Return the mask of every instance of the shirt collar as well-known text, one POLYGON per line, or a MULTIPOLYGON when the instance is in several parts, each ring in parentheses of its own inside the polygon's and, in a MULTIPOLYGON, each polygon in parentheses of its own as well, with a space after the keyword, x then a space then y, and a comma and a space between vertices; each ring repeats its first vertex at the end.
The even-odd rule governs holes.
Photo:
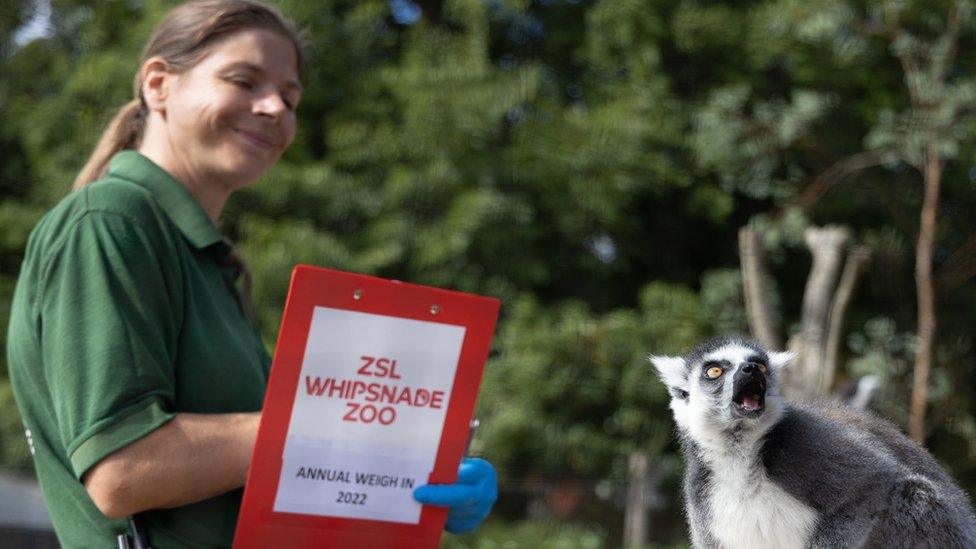
POLYGON ((223 241, 217 228, 196 200, 189 193, 185 187, 162 168, 135 150, 123 150, 113 156, 109 163, 108 174, 138 184, 149 191, 168 216, 193 246, 202 249, 223 241))

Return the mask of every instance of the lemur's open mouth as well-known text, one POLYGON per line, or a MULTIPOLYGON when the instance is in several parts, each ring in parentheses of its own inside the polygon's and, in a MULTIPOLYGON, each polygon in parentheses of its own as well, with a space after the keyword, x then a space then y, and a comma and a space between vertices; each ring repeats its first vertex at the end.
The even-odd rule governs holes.
POLYGON ((766 388, 764 380, 755 378, 743 379, 734 387, 733 399, 733 403, 736 409, 741 413, 749 417, 755 417, 761 414, 765 406, 765 398, 766 388))

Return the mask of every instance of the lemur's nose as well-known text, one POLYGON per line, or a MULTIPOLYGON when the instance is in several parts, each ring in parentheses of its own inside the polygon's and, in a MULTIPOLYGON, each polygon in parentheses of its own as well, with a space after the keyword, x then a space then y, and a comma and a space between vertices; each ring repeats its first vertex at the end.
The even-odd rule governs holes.
POLYGON ((745 362, 741 367, 741 371, 745 374, 751 374, 758 369, 755 364, 750 362, 745 362))

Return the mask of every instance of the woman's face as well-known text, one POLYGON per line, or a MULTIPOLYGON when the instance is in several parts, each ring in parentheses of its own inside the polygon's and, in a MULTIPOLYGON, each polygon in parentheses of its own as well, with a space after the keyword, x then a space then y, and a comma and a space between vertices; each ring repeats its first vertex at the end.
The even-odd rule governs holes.
POLYGON ((165 98, 165 113, 167 140, 182 169, 195 179, 216 182, 231 191, 254 182, 275 163, 294 138, 296 122, 294 110, 301 96, 301 87, 298 81, 296 52, 291 42, 278 34, 264 30, 244 30, 230 35, 211 46, 209 54, 190 70, 175 76, 165 98))

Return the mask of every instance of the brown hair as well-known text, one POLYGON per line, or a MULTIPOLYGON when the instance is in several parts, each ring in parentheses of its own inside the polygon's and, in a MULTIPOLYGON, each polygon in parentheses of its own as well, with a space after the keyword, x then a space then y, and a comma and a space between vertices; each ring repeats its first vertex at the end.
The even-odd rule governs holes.
POLYGON ((142 80, 141 67, 148 59, 158 56, 164 59, 172 71, 179 73, 191 69, 209 53, 209 47, 219 40, 241 30, 258 29, 269 30, 291 40, 296 50, 299 75, 303 74, 305 60, 301 39, 292 22, 271 7, 254 0, 194 0, 172 9, 157 26, 142 52, 139 65, 133 84, 133 99, 119 109, 104 131, 89 159, 74 180, 73 189, 79 189, 102 177, 112 156, 121 150, 137 148, 141 142, 148 110, 141 94, 142 80))

